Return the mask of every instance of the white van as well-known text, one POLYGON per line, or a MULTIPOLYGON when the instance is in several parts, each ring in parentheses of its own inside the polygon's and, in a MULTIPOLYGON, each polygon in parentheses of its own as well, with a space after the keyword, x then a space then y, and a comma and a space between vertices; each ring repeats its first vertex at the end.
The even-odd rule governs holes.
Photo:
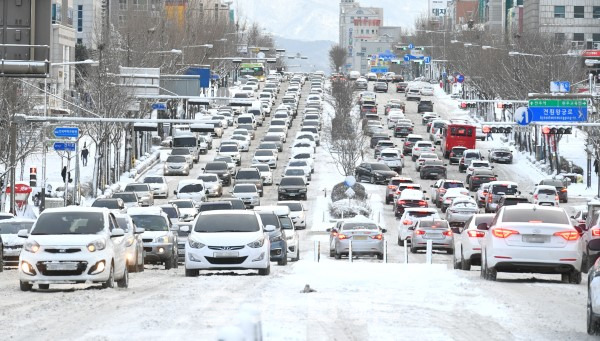
POLYGON ((257 121, 254 114, 242 114, 237 117, 236 122, 237 125, 244 124, 251 124, 255 130, 257 126, 257 121))
POLYGON ((349 80, 357 80, 361 75, 359 71, 350 71, 349 76, 349 80))

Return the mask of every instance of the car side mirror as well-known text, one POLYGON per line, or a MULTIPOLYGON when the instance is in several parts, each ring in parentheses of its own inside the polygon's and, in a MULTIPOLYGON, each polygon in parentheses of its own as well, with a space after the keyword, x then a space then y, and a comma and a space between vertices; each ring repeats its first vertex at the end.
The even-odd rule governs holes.
POLYGON ((276 229, 277 228, 273 225, 267 225, 264 227, 264 231, 267 232, 274 232, 276 229))
POLYGON ((187 225, 183 225, 185 226, 181 226, 179 230, 182 232, 189 233, 190 231, 190 227, 187 225))
POLYGON ((20 238, 27 238, 29 237, 29 233, 27 229, 21 229, 20 231, 19 229, 17 236, 20 238))
POLYGON ((177 190, 174 190, 173 194, 174 192, 174 195, 177 195, 177 190))
POLYGON ((387 233, 387 229, 383 228, 382 229, 382 233, 387 233))
POLYGON ((143 234, 145 232, 145 228, 140 228, 136 227, 134 231, 135 234, 143 234))
POLYGON ((326 232, 332 232, 332 228, 328 228, 327 227, 326 232))
POLYGON ((480 230, 488 230, 489 228, 488 224, 486 223, 481 223, 477 225, 477 229, 480 230))
POLYGON ((205 194, 209 194, 209 190, 205 190, 205 194))
POLYGON ((529 192, 530 195, 533 195, 533 192, 529 192))
POLYGON ((111 234, 111 238, 120 237, 124 236, 124 230, 119 228, 116 228, 112 230, 111 234))
POLYGON ((600 239, 594 239, 589 241, 588 246, 589 250, 594 251, 600 251, 600 239))
POLYGON ((407 229, 409 230, 413 230, 416 228, 413 226, 411 226, 407 229))
POLYGON ((430 185, 431 188, 434 188, 434 185, 430 185))

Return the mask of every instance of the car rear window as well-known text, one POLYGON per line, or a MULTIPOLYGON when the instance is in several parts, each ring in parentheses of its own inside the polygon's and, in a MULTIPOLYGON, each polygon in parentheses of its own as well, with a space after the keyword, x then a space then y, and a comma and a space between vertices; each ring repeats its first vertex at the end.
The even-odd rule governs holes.
POLYGON ((503 222, 529 223, 538 223, 561 224, 566 224, 570 225, 569 217, 562 210, 534 209, 512 208, 504 211, 502 219, 503 222))
POLYGON ((345 231, 354 230, 358 230, 365 229, 374 230, 378 229, 377 225, 373 223, 363 223, 354 222, 350 223, 346 223, 342 226, 342 230, 347 230, 345 231))
POLYGON ((510 198, 504 200, 504 206, 508 206, 515 205, 519 203, 527 203, 529 202, 528 199, 524 198, 510 198))
POLYGON ((554 189, 539 189, 538 192, 538 194, 549 195, 554 195, 556 194, 556 190, 554 189))
POLYGON ((544 185, 546 185, 558 187, 564 187, 564 184, 559 180, 543 180, 541 184, 544 185))
POLYGON ((494 195, 513 195, 517 194, 518 190, 516 186, 506 185, 493 185, 491 190, 494 195))
POLYGON ((448 229, 448 225, 447 221, 443 220, 421 220, 419 226, 420 228, 429 229, 448 229))
POLYGON ((444 182, 443 186, 442 187, 447 189, 452 188, 464 188, 464 184, 461 182, 444 182))

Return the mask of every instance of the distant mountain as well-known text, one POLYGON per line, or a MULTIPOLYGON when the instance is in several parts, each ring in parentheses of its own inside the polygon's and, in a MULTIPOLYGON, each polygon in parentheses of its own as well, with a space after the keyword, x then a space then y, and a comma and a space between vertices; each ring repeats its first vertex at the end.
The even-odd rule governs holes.
POLYGON ((328 53, 331 46, 335 44, 335 42, 326 40, 310 41, 306 41, 279 37, 275 37, 276 45, 279 48, 286 48, 285 56, 294 56, 298 54, 309 58, 305 60, 296 58, 293 59, 285 58, 286 64, 289 66, 288 71, 301 71, 310 72, 320 70, 330 74, 329 60, 328 53), (297 65, 300 67, 295 67, 297 65))

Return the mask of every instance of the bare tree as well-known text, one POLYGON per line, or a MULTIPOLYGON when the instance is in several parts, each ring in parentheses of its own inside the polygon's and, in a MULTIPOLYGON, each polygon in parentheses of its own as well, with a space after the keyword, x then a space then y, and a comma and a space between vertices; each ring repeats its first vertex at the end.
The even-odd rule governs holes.
POLYGON ((329 51, 329 57, 330 67, 333 72, 340 72, 342 66, 345 64, 346 60, 347 52, 345 48, 337 44, 331 47, 329 51))
POLYGON ((359 112, 355 108, 356 103, 353 83, 345 80, 340 80, 332 82, 331 95, 327 101, 334 109, 334 116, 330 118, 330 123, 325 125, 325 145, 327 150, 330 154, 339 173, 346 176, 353 175, 356 165, 362 160, 364 155, 367 151, 367 139, 363 132, 359 112))

